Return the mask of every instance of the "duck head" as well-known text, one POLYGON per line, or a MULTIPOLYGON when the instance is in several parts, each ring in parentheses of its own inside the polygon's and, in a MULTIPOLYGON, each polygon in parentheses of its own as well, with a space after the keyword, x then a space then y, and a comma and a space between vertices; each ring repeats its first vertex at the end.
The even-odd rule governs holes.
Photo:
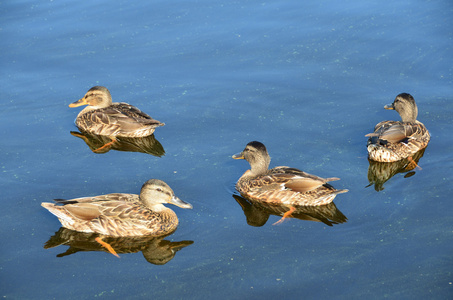
POLYGON ((245 149, 241 152, 232 156, 233 159, 244 159, 249 162, 251 167, 251 171, 252 175, 260 175, 265 173, 268 169, 270 162, 270 157, 265 146, 261 143, 257 141, 252 141, 246 145, 245 149))
POLYGON ((94 108, 102 108, 110 106, 112 103, 112 99, 111 95, 109 91, 106 87, 100 86, 95 86, 88 90, 84 97, 75 102, 69 104, 69 107, 76 107, 84 105, 92 106, 94 108))
POLYGON ((393 103, 388 105, 384 106, 385 109, 391 110, 395 110, 399 113, 401 117, 403 122, 415 122, 418 114, 418 109, 414 99, 411 94, 405 93, 400 93, 395 99, 393 103))
POLYGON ((161 180, 155 179, 151 179, 143 184, 140 194, 140 198, 143 204, 148 207, 153 207, 153 210, 165 203, 169 203, 177 206, 182 208, 191 209, 192 205, 183 201, 177 197, 175 195, 172 189, 166 183, 161 180))

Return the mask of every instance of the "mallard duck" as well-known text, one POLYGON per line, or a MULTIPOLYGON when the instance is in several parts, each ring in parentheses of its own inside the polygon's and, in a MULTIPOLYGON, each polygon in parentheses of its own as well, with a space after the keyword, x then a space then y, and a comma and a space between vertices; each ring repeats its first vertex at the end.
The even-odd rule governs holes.
POLYGON ((69 105, 69 107, 76 107, 84 105, 89 105, 81 111, 76 118, 75 122, 78 127, 83 130, 98 135, 102 135, 112 137, 143 137, 151 135, 155 130, 156 127, 162 126, 165 124, 152 118, 147 114, 132 105, 123 102, 117 103, 112 103, 112 98, 108 89, 102 86, 95 86, 88 90, 84 97, 77 101, 69 105))
POLYGON ((383 108, 390 110, 396 110, 400 115, 403 121, 382 121, 375 126, 374 132, 366 135, 368 137, 367 146, 368 153, 371 160, 382 162, 394 162, 409 157, 427 146, 430 139, 430 135, 424 124, 416 120, 418 113, 417 107, 413 97, 407 93, 401 93, 395 99, 393 103, 383 108))
POLYGON ((233 155, 233 159, 245 159, 250 163, 251 169, 246 171, 240 178, 236 184, 236 188, 242 196, 257 201, 279 204, 306 206, 316 206, 328 204, 335 198, 337 194, 347 192, 346 188, 339 191, 326 182, 337 180, 340 178, 329 178, 325 179, 317 176, 306 173, 298 169, 282 166, 276 167, 269 170, 270 158, 266 148, 262 143, 255 141, 248 143, 244 150, 240 153, 233 155))
POLYGON ((163 203, 170 203, 183 208, 192 208, 192 205, 181 200, 175 196, 173 190, 163 181, 156 179, 150 179, 142 186, 140 195, 115 193, 91 197, 86 197, 67 200, 56 199, 57 204, 43 202, 41 205, 53 214, 58 217, 63 227, 82 232, 95 232, 104 235, 121 237, 130 236, 139 236, 146 235, 159 236, 171 233, 177 228, 178 223, 178 219, 174 211, 164 206, 163 203))

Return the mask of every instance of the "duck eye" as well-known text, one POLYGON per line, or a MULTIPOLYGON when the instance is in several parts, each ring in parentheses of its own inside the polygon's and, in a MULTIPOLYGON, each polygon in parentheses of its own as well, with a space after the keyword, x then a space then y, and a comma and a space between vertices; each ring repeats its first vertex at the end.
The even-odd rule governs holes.
POLYGON ((160 188, 155 189, 159 192, 163 192, 164 191, 160 188))

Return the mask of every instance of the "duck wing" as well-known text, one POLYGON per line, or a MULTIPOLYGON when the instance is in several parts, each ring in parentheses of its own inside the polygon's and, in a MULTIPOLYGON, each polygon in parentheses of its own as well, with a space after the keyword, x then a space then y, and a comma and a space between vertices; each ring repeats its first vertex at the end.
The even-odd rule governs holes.
POLYGON ((396 143, 402 141, 407 138, 405 125, 401 124, 394 124, 382 131, 379 135, 379 139, 388 141, 392 143, 396 143))
POLYGON ((133 106, 126 103, 116 103, 106 108, 96 110, 92 112, 90 118, 93 123, 102 124, 106 126, 118 127, 125 131, 131 131, 136 130, 144 126, 151 126, 149 125, 161 126, 164 124, 159 121, 154 119, 148 115, 137 108, 133 106))
POLYGON ((339 180, 339 178, 331 177, 333 178, 323 178, 307 173, 295 168, 285 167, 277 167, 269 171, 270 172, 269 176, 273 179, 269 180, 279 184, 284 188, 292 190, 296 192, 305 193, 309 191, 314 190, 322 186, 328 182, 331 181, 339 180))
POLYGON ((128 218, 140 207, 138 204, 138 195, 130 194, 121 194, 116 193, 99 196, 91 197, 86 197, 68 200, 55 199, 58 204, 62 204, 67 213, 69 213, 73 218, 87 221, 95 219, 101 216, 101 215, 110 218, 128 218))
POLYGON ((424 126, 419 124, 398 122, 392 121, 383 121, 378 124, 375 128, 375 132, 367 134, 366 136, 371 138, 376 137, 380 140, 384 140, 392 143, 405 142, 409 139, 421 132, 424 126))
POLYGON ((318 176, 307 173, 296 168, 293 168, 285 166, 280 166, 272 169, 270 171, 271 174, 280 173, 289 174, 305 178, 307 178, 325 183, 332 181, 336 181, 341 179, 335 177, 327 178, 323 178, 318 176))

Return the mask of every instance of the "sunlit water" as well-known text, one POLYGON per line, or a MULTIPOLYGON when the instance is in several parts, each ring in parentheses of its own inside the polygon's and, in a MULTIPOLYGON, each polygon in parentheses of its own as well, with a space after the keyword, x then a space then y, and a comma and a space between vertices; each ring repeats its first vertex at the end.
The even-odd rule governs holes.
MULTIPOLYGON (((453 166, 451 141, 452 119, 452 4, 448 1, 399 1, 391 3, 354 1, 272 2, 164 1, 140 2, 12 1, 1 4, 1 70, 2 184, 0 287, 1 296, 12 299, 49 298, 81 299, 95 297, 177 299, 339 298, 448 299, 453 296, 451 171, 453 166), (138 193, 142 184, 151 177, 165 180, 180 198, 194 205, 193 211, 172 207, 180 217, 179 229, 161 243, 154 241, 153 247, 163 250, 171 242, 189 241, 168 262, 159 256, 160 265, 143 252, 120 253, 120 259, 101 251, 83 251, 57 258, 70 248, 64 245, 44 250, 45 243, 61 228, 57 219, 41 207, 40 202, 114 192, 138 193), (273 215, 261 226, 250 226, 243 209, 234 198, 234 184, 249 165, 230 158, 252 140, 264 142, 272 158, 271 166, 289 165, 323 177, 341 177, 333 186, 350 190, 335 199, 336 208, 348 219, 331 226, 321 222, 291 219, 273 227, 279 216, 273 215), (73 121, 79 110, 67 107, 94 85, 108 86, 115 100, 130 102, 167 125, 156 130, 155 137, 166 153, 162 156, 112 150, 103 154, 94 154, 83 140, 69 133, 76 130, 73 121), (419 107, 419 118, 430 130, 432 139, 418 165, 423 168, 397 174, 383 184, 379 192, 369 183, 365 136, 381 120, 399 118, 396 112, 382 109, 401 91, 413 94, 419 107)), ((90 241, 88 236, 74 236, 74 240, 90 241)))

